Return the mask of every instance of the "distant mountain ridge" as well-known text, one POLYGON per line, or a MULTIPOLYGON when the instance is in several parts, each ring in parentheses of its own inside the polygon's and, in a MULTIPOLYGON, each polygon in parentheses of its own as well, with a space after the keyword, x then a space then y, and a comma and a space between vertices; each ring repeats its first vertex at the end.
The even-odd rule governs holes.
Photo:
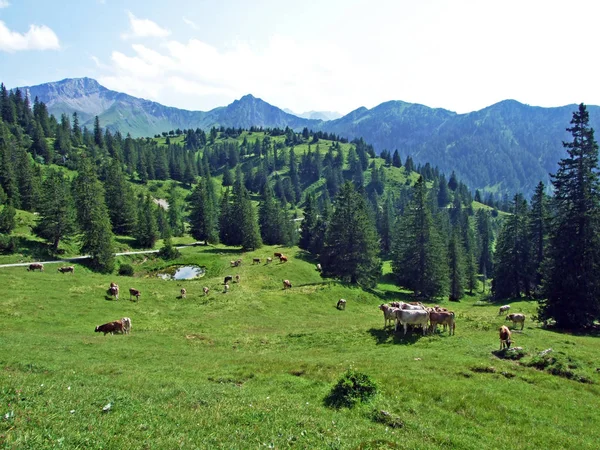
POLYGON ((332 111, 310 111, 302 113, 296 113, 291 110, 287 108, 283 108, 283 111, 289 114, 291 114, 301 118, 316 120, 320 120, 327 121, 334 120, 342 117, 342 114, 332 111))
MULTIPOLYGON (((417 164, 430 163, 448 174, 454 171, 471 189, 484 189, 499 193, 523 192, 528 195, 540 180, 549 185, 549 172, 556 172, 558 161, 566 155, 561 141, 571 139, 566 131, 576 105, 548 108, 527 106, 514 100, 507 100, 467 114, 458 114, 448 110, 400 101, 388 101, 370 109, 361 107, 335 120, 320 120, 303 118, 287 112, 251 95, 247 95, 226 106, 216 108, 206 112, 182 110, 107 89, 91 78, 70 79, 23 88, 33 100, 37 95, 54 115, 78 113, 82 125, 90 126, 95 115, 99 115, 101 126, 137 137, 148 136, 174 129, 200 128, 207 129, 216 126, 249 128, 253 126, 275 128, 289 127, 297 131, 306 127, 315 131, 323 131, 351 139, 361 137, 374 146, 377 151, 398 149, 403 161, 409 154, 417 164)), ((600 107, 588 106, 591 126, 600 129, 600 107)))

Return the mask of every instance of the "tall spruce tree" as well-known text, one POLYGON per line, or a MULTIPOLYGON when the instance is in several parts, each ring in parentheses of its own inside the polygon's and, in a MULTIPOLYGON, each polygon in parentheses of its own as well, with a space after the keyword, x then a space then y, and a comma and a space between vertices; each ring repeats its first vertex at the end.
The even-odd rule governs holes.
POLYGON ((74 181, 73 186, 76 202, 77 215, 79 227, 82 233, 81 242, 81 251, 90 255, 92 268, 102 273, 109 273, 113 271, 114 267, 113 236, 108 211, 104 197, 104 189, 96 174, 94 169, 88 158, 82 158, 78 168, 78 174, 74 181))
POLYGON ((219 232, 218 215, 217 210, 213 201, 210 197, 210 191, 208 184, 213 182, 208 178, 204 176, 195 187, 190 195, 188 203, 190 226, 190 233, 195 239, 216 244, 219 240, 219 232))
POLYGON ((116 160, 112 160, 109 166, 106 174, 105 189, 105 196, 107 205, 109 205, 109 214, 113 232, 118 235, 123 235, 132 236, 136 227, 137 214, 136 205, 136 198, 130 183, 128 183, 122 170, 120 162, 116 160))
POLYGON ((367 287, 375 286, 380 275, 382 264, 378 255, 379 245, 375 225, 372 220, 367 202, 362 193, 356 191, 353 185, 347 181, 341 188, 335 202, 335 208, 327 229, 324 246, 320 258, 324 276, 338 277, 352 283, 358 283, 367 287))
POLYGON ((39 213, 39 219, 33 230, 36 235, 48 241, 52 246, 52 252, 57 253, 61 240, 67 240, 73 237, 76 231, 75 215, 75 211, 71 189, 71 185, 68 178, 61 172, 50 170, 42 185, 40 202, 37 206, 39 213))
POLYGON ((520 297, 522 293, 529 294, 531 282, 529 268, 529 260, 530 250, 527 229, 527 203, 521 194, 515 194, 510 214, 506 219, 498 236, 496 246, 494 270, 494 278, 492 284, 492 290, 495 298, 503 298, 520 297))
POLYGON ((134 234, 138 246, 145 248, 153 248, 159 236, 157 218, 156 207, 150 195, 148 194, 145 196, 140 196, 138 203, 138 215, 136 228, 134 234))
POLYGON ((465 284, 465 258, 463 245, 461 241, 461 236, 459 227, 453 227, 448 245, 449 275, 449 301, 458 301, 464 296, 465 284))
POLYGON ((589 114, 584 104, 580 104, 578 110, 574 112, 569 131, 573 138, 571 142, 562 142, 569 156, 560 161, 558 171, 551 177, 555 192, 554 201, 555 216, 550 231, 544 289, 548 298, 540 302, 538 313, 543 321, 554 320, 559 328, 583 328, 591 325, 600 318, 600 183, 598 175, 598 146, 594 137, 594 130, 589 127, 589 114))
POLYGON ((548 235, 549 218, 548 207, 548 198, 545 192, 544 182, 540 182, 537 186, 531 201, 531 206, 528 221, 528 239, 530 243, 531 249, 530 265, 529 270, 535 296, 538 294, 542 283, 542 264, 545 258, 545 251, 548 235))
POLYGON ((405 209, 404 215, 400 218, 393 242, 392 259, 392 269, 399 284, 413 290, 415 296, 428 298, 447 295, 449 280, 447 250, 433 220, 425 181, 421 175, 413 188, 413 199, 405 209))

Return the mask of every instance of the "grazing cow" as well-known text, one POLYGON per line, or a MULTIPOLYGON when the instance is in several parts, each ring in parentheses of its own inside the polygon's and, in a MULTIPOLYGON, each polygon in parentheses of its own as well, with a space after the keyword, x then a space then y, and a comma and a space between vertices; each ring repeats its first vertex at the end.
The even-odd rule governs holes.
POLYGON ((185 288, 181 288, 180 292, 181 296, 181 298, 186 298, 186 296, 187 292, 185 288))
POLYGON ((238 262, 236 261, 230 261, 230 267, 236 267, 238 266, 238 262))
POLYGON ((337 303, 337 304, 336 308, 340 310, 345 310, 346 304, 346 300, 344 299, 339 299, 337 303))
POLYGON ((504 305, 499 308, 499 311, 498 315, 500 315, 504 313, 507 313, 510 309, 510 305, 504 305))
POLYGON ((266 260, 266 264, 270 264, 272 261, 273 260, 272 257, 267 257, 266 260))
POLYGON ((108 295, 116 297, 115 298, 115 300, 118 300, 119 292, 119 286, 113 282, 111 282, 110 286, 107 292, 108 292, 108 295))
POLYGON ((320 263, 316 265, 316 269, 318 272, 322 272, 322 267, 320 263))
POLYGON ((399 324, 403 325, 404 329, 404 335, 406 335, 408 325, 420 325, 423 330, 423 335, 425 335, 427 331, 427 323, 429 319, 429 313, 425 310, 416 310, 396 309, 396 323, 395 330, 396 332, 399 324))
POLYGON ((44 269, 44 268, 43 264, 39 263, 33 263, 31 264, 30 264, 27 270, 29 271, 33 271, 38 270, 43 271, 44 269))
POLYGON ((391 302, 390 305, 391 307, 396 308, 401 308, 404 303, 402 302, 391 302))
POLYGON ((275 252, 274 255, 274 257, 279 258, 282 256, 283 256, 283 254, 279 252, 275 252))
POLYGON ((283 288, 284 290, 290 288, 292 288, 292 285, 290 281, 286 279, 287 280, 283 280, 283 288))
POLYGON ((396 318, 396 313, 397 307, 393 307, 389 305, 385 304, 381 304, 380 306, 379 304, 379 309, 383 312, 384 316, 384 330, 385 330, 389 321, 390 326, 392 323, 396 318))
POLYGON ((58 271, 62 273, 70 273, 74 274, 74 266, 69 266, 65 267, 62 267, 58 268, 58 271))
POLYGON ((222 292, 227 293, 229 290, 229 284, 224 284, 224 291, 222 292))
POLYGON ((437 324, 447 325, 449 329, 449 335, 455 334, 455 316, 453 312, 441 312, 433 311, 429 313, 430 328, 430 332, 434 332, 437 328, 437 324))
POLYGON ((509 349, 511 344, 511 333, 508 327, 507 327, 503 325, 499 328, 500 346, 500 351, 504 348, 509 349))
POLYGON ((205 296, 208 295, 209 291, 209 288, 207 287, 203 287, 203 291, 205 296))
POLYGON ((131 288, 129 289, 130 295, 130 300, 132 300, 132 296, 134 296, 136 297, 136 301, 138 301, 141 294, 141 292, 140 291, 136 289, 131 288))
POLYGON ((260 258, 253 258, 253 263, 251 264, 260 264, 261 260, 260 258))
POLYGON ((524 328, 524 323, 526 318, 524 314, 518 313, 512 313, 507 315, 506 320, 509 320, 513 322, 513 325, 515 328, 518 323, 522 324, 521 325, 521 330, 525 329, 524 328))
POLYGON ((124 334, 129 334, 132 326, 131 319, 127 317, 123 317, 121 320, 123 327, 124 334))
POLYGON ((223 285, 224 284, 229 284, 227 283, 233 280, 233 276, 229 275, 231 276, 225 276, 224 281, 223 285))
POLYGON ((425 310, 425 306, 421 303, 419 302, 408 303, 400 302, 401 304, 400 308, 404 310, 425 310))
POLYGON ((240 276, 241 275, 237 274, 235 276, 235 282, 239 284, 240 282, 240 276))
POLYGON ((286 256, 282 255, 282 257, 281 255, 279 259, 281 264, 282 263, 289 261, 288 260, 288 258, 286 256))
POLYGON ((124 332, 124 329, 122 320, 119 320, 111 322, 95 327, 95 332, 103 332, 105 336, 107 333, 113 334, 116 332, 124 332))

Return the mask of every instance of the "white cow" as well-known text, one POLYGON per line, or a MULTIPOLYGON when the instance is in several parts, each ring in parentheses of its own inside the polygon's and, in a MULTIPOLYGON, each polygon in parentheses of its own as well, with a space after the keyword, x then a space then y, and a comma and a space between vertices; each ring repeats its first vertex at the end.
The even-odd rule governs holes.
POLYGON ((132 325, 131 319, 127 317, 123 317, 121 320, 123 327, 124 334, 129 334, 131 329, 132 325))
POLYGON ((510 305, 504 305, 499 308, 499 311, 498 315, 500 315, 504 313, 507 313, 510 309, 510 305))
POLYGON ((395 313, 398 308, 392 307, 386 304, 381 304, 379 307, 380 310, 383 311, 384 317, 384 331, 388 324, 388 321, 391 326, 392 322, 396 319, 396 313, 395 313))
POLYGON ((399 322, 404 328, 404 335, 406 335, 408 325, 420 325, 423 330, 423 335, 425 335, 427 331, 427 325, 429 318, 429 313, 425 310, 415 310, 398 309, 396 312, 396 322, 395 331, 397 331, 398 326, 399 322))
POLYGON ((521 330, 525 329, 524 328, 524 323, 526 318, 524 314, 518 313, 512 313, 507 315, 506 320, 509 320, 513 322, 513 325, 515 328, 518 323, 522 324, 521 325, 521 330))

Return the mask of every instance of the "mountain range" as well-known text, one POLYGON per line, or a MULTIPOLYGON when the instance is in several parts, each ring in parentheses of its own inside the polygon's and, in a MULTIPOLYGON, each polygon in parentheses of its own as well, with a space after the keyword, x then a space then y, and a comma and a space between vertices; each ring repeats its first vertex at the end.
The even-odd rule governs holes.
MULTIPOLYGON (((312 112, 302 114, 310 118, 298 117, 249 94, 226 106, 206 111, 191 111, 170 107, 107 89, 91 78, 77 78, 22 88, 32 99, 36 97, 47 105, 49 112, 57 116, 77 112, 82 125, 90 126, 97 114, 103 127, 136 137, 151 136, 164 131, 193 128, 209 129, 214 126, 248 128, 252 126, 290 128, 298 131, 306 127, 315 131, 323 131, 351 139, 361 137, 378 151, 398 149, 403 161, 409 154, 415 163, 436 166, 449 175, 453 170, 460 179, 473 189, 510 194, 519 191, 529 195, 540 180, 549 185, 549 173, 556 171, 558 161, 566 155, 561 142, 570 138, 565 130, 569 125, 575 105, 550 108, 534 107, 511 100, 506 100, 477 111, 465 114, 458 114, 448 110, 400 101, 388 101, 370 109, 362 107, 334 120, 324 120, 333 117, 329 112, 312 112)), ((591 124, 596 130, 600 125, 600 107, 588 106, 591 124)))

